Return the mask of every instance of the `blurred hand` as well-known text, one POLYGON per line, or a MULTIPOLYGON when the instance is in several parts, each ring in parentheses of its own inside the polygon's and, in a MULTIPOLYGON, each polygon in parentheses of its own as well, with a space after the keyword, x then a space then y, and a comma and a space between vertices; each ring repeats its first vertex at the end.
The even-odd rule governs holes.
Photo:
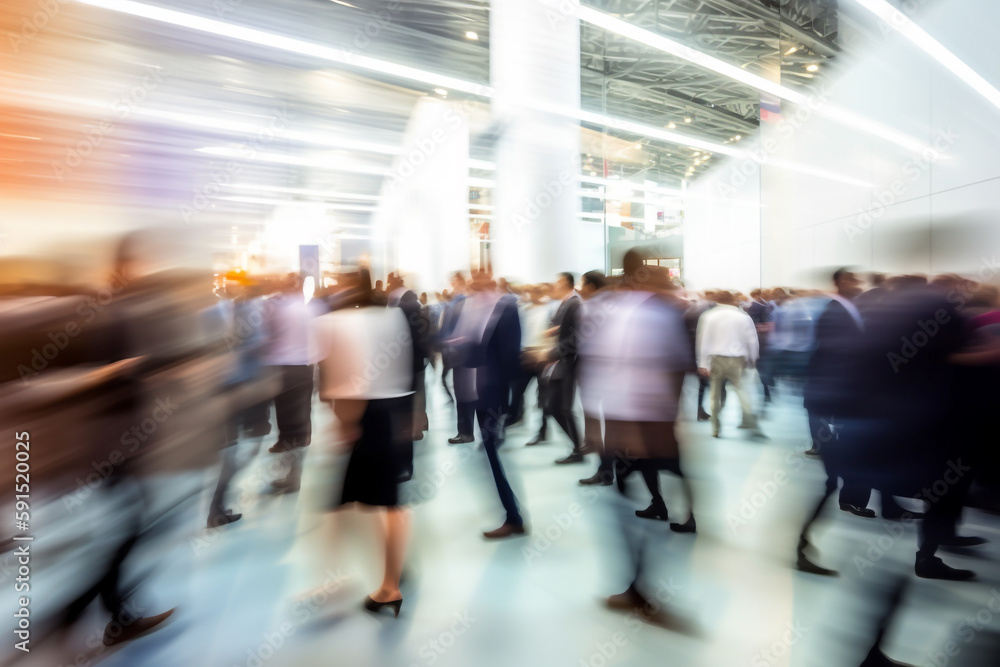
POLYGON ((710 373, 709 369, 705 368, 698 368, 698 374, 702 376, 707 378, 710 377, 710 373))

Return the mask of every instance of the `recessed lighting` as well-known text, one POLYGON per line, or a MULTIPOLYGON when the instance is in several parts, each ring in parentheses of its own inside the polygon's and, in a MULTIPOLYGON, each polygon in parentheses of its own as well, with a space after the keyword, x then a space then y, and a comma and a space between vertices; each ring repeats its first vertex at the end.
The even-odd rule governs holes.
POLYGON ((479 34, 473 31, 466 31, 465 34, 466 39, 472 40, 474 41, 479 39, 479 34))
POLYGON ((742 138, 741 135, 735 135, 733 138, 734 141, 738 141, 742 138))
POLYGON ((811 64, 806 67, 807 71, 811 72, 815 72, 819 70, 819 65, 815 64, 811 64))
POLYGON ((634 146, 635 149, 640 150, 643 148, 642 143, 636 143, 634 146))
POLYGON ((797 46, 793 46, 785 52, 785 56, 790 56, 798 51, 798 47, 797 46))
POLYGON ((669 130, 670 129, 674 129, 676 128, 676 124, 673 122, 669 122, 667 126, 669 130))
POLYGON ((433 92, 441 96, 446 96, 448 93, 447 89, 441 88, 435 88, 433 92))
POLYGON ((684 119, 684 123, 688 123, 688 124, 692 122, 692 118, 690 117, 685 117, 684 119))

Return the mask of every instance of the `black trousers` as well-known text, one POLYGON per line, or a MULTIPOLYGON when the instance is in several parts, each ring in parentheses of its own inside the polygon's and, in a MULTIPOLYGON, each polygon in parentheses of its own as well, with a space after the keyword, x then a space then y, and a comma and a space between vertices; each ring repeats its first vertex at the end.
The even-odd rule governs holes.
POLYGON ((314 370, 310 364, 300 366, 278 366, 281 376, 281 390, 274 400, 279 442, 283 442, 290 448, 307 447, 311 441, 311 412, 314 370))
POLYGON ((573 453, 579 453, 581 449, 581 440, 580 435, 573 412, 576 392, 576 375, 574 371, 567 370, 564 376, 559 378, 550 378, 549 383, 550 396, 549 409, 556 422, 571 440, 573 453))
POLYGON ((523 524, 523 519, 519 511, 517 500, 503 468, 497 451, 500 444, 504 420, 504 406, 500 405, 487 408, 480 408, 475 411, 477 416, 483 440, 483 448, 486 453, 501 503, 506 513, 505 523, 519 526, 523 524))

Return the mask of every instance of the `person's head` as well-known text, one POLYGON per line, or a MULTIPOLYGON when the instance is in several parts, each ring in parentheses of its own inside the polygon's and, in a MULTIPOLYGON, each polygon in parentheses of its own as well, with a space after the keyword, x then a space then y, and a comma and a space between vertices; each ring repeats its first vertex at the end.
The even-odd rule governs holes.
POLYGON ((383 282, 382 280, 376 280, 375 283, 375 288, 373 288, 377 291, 384 291, 383 282))
POLYGON ((762 299, 763 293, 760 288, 755 288, 750 291, 750 298, 755 301, 758 301, 762 299))
POLYGON ((770 290, 770 300, 780 305, 786 302, 790 299, 789 295, 786 293, 784 289, 779 287, 774 289, 770 290))
POLYGON ((877 272, 871 272, 869 275, 869 281, 870 285, 874 288, 878 288, 883 286, 887 278, 886 274, 877 272))
POLYGON ((491 291, 496 289, 496 283, 491 274, 484 269, 481 269, 473 274, 470 287, 473 292, 481 293, 491 291))
POLYGON ((467 281, 464 275, 460 272, 454 272, 450 278, 451 292, 453 295, 464 294, 467 290, 467 281))
POLYGON ((623 258, 623 272, 621 284, 626 288, 639 289, 648 281, 648 271, 645 266, 643 258, 637 249, 634 248, 627 251, 623 258))
POLYGON ((405 282, 402 276, 397 273, 393 272, 388 275, 386 287, 389 292, 394 291, 405 286, 405 282))
POLYGON ((845 267, 834 272, 832 279, 836 290, 839 295, 847 299, 851 299, 862 293, 862 282, 850 269, 845 267))
POLYGON ((586 272, 582 275, 580 293, 583 298, 587 299, 591 297, 598 291, 602 289, 606 286, 607 282, 606 276, 601 272, 596 270, 586 272))
POLYGON ((721 290, 714 293, 714 301, 721 305, 735 306, 738 303, 736 295, 729 291, 725 290, 721 290))
POLYGON ((553 287, 552 296, 560 301, 570 295, 575 290, 575 278, 572 273, 563 272, 558 274, 553 287))
POLYGON ((427 305, 428 301, 428 296, 426 292, 422 292, 419 296, 419 302, 423 305, 427 305))

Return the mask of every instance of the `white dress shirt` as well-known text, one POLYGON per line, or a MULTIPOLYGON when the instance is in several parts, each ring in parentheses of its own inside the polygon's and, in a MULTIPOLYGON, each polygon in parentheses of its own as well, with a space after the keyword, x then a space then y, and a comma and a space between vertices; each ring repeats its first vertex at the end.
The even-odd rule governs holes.
POLYGON ((322 400, 353 399, 375 400, 405 396, 412 393, 412 340, 406 318, 400 309, 373 306, 340 310, 320 317, 315 322, 316 336, 321 343, 320 380, 320 396, 322 400))
POLYGON ((741 357, 751 364, 755 364, 759 354, 759 342, 755 326, 751 317, 743 310, 734 306, 720 304, 708 310, 700 317, 697 330, 697 356, 699 368, 710 368, 712 356, 741 357))

